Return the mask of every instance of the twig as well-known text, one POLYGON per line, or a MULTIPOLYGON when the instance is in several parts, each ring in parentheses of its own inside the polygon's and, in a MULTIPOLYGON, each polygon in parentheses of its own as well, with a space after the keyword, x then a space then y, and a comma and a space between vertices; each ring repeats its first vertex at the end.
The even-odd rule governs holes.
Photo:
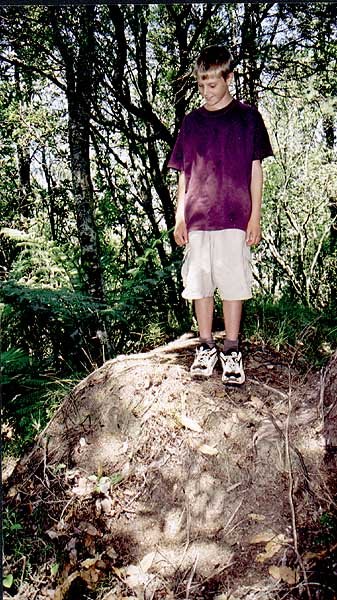
MULTIPOLYGON (((141 487, 141 488, 132 499, 127 502, 123 508, 124 508, 124 510, 128 509, 144 492, 144 487, 145 489, 147 481, 145 475, 143 475, 144 479, 144 481, 141 487)), ((128 512, 130 512, 129 510, 128 512)))
POLYGON ((196 569, 197 564, 198 560, 198 554, 196 554, 196 557, 194 563, 187 585, 186 589, 186 593, 185 600, 188 600, 191 586, 196 569))
POLYGON ((66 504, 63 509, 59 518, 59 522, 61 522, 64 514, 69 505, 75 500, 75 496, 72 496, 68 502, 66 504))
POLYGON ((195 589, 205 584, 205 582, 206 582, 215 577, 221 574, 222 572, 230 567, 236 563, 234 562, 230 562, 228 563, 217 570, 216 570, 210 575, 199 583, 194 584, 194 585, 190 587, 194 587, 192 588, 195 589))
POLYGON ((248 378, 247 381, 256 385, 261 386, 268 390, 273 392, 279 395, 284 399, 286 400, 288 396, 287 395, 287 394, 273 387, 254 379, 250 378, 248 378))
MULTIPOLYGON (((305 485, 307 491, 314 499, 315 497, 311 488, 310 481, 310 477, 305 463, 303 457, 301 453, 296 446, 294 446, 288 439, 289 448, 292 449, 297 456, 300 462, 302 469, 304 477, 305 485)), ((285 441, 286 443, 286 437, 285 433, 278 424, 273 413, 269 410, 267 413, 276 430, 285 441)))
POLYGON ((238 521, 235 525, 234 524, 228 532, 227 530, 227 536, 228 536, 242 523, 247 522, 247 519, 245 518, 238 521))
POLYGON ((320 394, 319 398, 318 411, 320 419, 320 425, 318 429, 318 431, 322 431, 324 428, 324 422, 325 418, 324 409, 324 398, 325 386, 326 370, 322 369, 320 373, 320 394))
MULTIPOLYGON (((182 557, 178 566, 175 570, 178 574, 182 566, 185 559, 186 554, 190 544, 190 510, 189 505, 187 500, 186 499, 185 506, 185 507, 180 519, 182 520, 182 517, 185 510, 186 510, 186 541, 182 557)), ((178 587, 183 579, 183 575, 179 581, 177 585, 177 587, 178 587)))
POLYGON ((34 585, 39 584, 39 588, 38 586, 34 593, 31 600, 35 600, 35 599, 39 593, 41 589, 40 586, 43 585, 47 584, 47 580, 43 579, 38 580, 40 581, 34 581, 34 585))
POLYGON ((20 580, 20 584, 18 592, 20 594, 23 584, 23 582, 26 566, 27 559, 25 555, 22 555, 12 566, 12 568, 17 564, 22 561, 23 565, 22 566, 22 572, 20 580))
POLYGON ((224 528, 223 527, 223 532, 227 531, 226 530, 229 526, 235 517, 237 513, 241 507, 243 502, 243 498, 242 498, 234 511, 227 522, 224 528))
POLYGON ((50 488, 50 482, 47 473, 46 474, 47 468, 47 441, 45 437, 43 440, 43 478, 46 482, 47 487, 50 488))
POLYGON ((324 419, 329 415, 332 410, 336 405, 337 401, 337 396, 335 399, 332 403, 327 409, 325 413, 324 412, 324 402, 325 382, 327 374, 327 369, 325 368, 322 374, 322 371, 321 374, 321 381, 320 394, 320 398, 319 407, 321 407, 323 424, 322 429, 324 426, 324 419))
POLYGON ((289 375, 288 409, 285 427, 285 452, 287 465, 289 484, 288 496, 291 513, 292 527, 294 545, 294 549, 303 574, 304 581, 308 596, 308 600, 312 600, 312 598, 307 575, 303 561, 298 548, 298 537, 297 530, 296 515, 293 497, 294 487, 294 481, 292 467, 289 436, 290 420, 292 409, 292 393, 290 379, 290 372, 289 375))

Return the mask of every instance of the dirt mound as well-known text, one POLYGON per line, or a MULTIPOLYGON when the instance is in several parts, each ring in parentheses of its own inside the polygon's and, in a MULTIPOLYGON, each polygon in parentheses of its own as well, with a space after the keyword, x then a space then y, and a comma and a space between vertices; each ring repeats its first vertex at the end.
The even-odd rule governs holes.
POLYGON ((24 511, 27 529, 43 532, 44 543, 58 550, 60 567, 58 573, 48 571, 46 558, 43 577, 31 574, 32 585, 23 583, 15 598, 64 600, 137 598, 208 599, 329 598, 333 585, 329 579, 317 584, 317 568, 313 582, 313 569, 332 551, 328 542, 317 541, 322 529, 322 516, 331 514, 334 503, 333 479, 337 417, 335 380, 337 361, 335 356, 323 373, 303 372, 283 356, 258 347, 250 347, 245 359, 246 383, 241 389, 224 388, 219 370, 207 381, 191 380, 189 370, 196 342, 190 339, 183 339, 148 353, 119 357, 107 363, 80 383, 66 399, 30 454, 21 460, 12 477, 6 500, 24 511))

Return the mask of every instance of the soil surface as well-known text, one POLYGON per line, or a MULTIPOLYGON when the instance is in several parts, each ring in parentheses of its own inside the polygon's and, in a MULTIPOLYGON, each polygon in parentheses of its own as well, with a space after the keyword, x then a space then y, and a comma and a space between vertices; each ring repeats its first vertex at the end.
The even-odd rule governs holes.
MULTIPOLYGON (((20 460, 9 479, 6 490, 6 506, 20 508, 27 530, 32 531, 31 562, 36 568, 24 574, 14 596, 9 589, 4 597, 29 600, 49 598, 56 600, 181 599, 258 600, 294 598, 333 599, 337 587, 336 564, 336 539, 324 520, 331 524, 336 506, 335 472, 337 440, 336 355, 321 373, 309 371, 283 355, 258 346, 247 346, 243 354, 247 381, 239 390, 222 384, 220 364, 208 380, 192 379, 189 372, 197 340, 186 337, 147 353, 119 357, 106 363, 80 383, 65 400, 31 452, 20 460), (57 573, 44 550, 46 558, 42 560, 41 547, 52 548, 59 558, 57 573)), ((10 556, 4 566, 9 569, 14 560, 10 556)))

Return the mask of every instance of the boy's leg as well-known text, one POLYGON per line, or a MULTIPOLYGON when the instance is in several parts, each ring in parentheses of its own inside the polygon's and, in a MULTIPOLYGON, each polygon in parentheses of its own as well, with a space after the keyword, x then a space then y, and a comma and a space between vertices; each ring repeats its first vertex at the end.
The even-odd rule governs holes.
POLYGON ((209 344, 210 346, 214 345, 212 334, 212 328, 214 305, 214 301, 213 297, 207 297, 194 300, 195 306, 195 311, 198 324, 199 331, 200 343, 205 342, 209 344))
POLYGON ((238 351, 238 339, 240 328, 241 319, 242 311, 242 300, 236 300, 232 301, 224 300, 223 303, 223 308, 224 322, 226 334, 226 338, 224 342, 224 351, 226 352, 231 349, 238 351))
POLYGON ((245 382, 245 376, 243 368, 241 351, 239 353, 238 344, 238 339, 240 328, 242 309, 242 300, 236 300, 234 301, 223 301, 224 321, 225 322, 226 338, 224 342, 224 348, 223 352, 220 352, 220 358, 223 369, 222 381, 225 383, 240 385, 245 382))
POLYGON ((200 344, 196 351, 195 358, 190 370, 192 375, 200 375, 208 378, 212 373, 215 365, 218 359, 218 355, 214 340, 212 336, 212 328, 214 304, 213 297, 206 297, 194 300, 195 308, 199 331, 199 340, 200 344))

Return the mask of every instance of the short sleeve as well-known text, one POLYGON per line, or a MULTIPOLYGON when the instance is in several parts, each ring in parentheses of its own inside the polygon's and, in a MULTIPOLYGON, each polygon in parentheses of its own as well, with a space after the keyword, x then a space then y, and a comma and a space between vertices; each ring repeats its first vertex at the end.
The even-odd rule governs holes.
POLYGON ((254 139, 253 160, 262 160, 269 156, 273 156, 273 152, 267 130, 262 117, 260 113, 256 110, 256 117, 254 135, 254 139))
POLYGON ((168 167, 180 171, 184 171, 184 120, 182 125, 177 137, 173 150, 168 163, 168 167))

